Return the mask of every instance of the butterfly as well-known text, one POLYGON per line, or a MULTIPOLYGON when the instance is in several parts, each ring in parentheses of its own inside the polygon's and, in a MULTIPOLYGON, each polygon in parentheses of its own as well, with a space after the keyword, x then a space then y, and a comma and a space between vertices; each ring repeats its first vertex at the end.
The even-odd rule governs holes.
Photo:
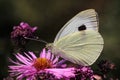
POLYGON ((88 9, 80 12, 76 15, 70 20, 66 23, 58 33, 55 38, 54 42, 52 43, 47 44, 46 46, 50 49, 52 53, 61 57, 73 63, 81 65, 86 66, 92 65, 97 59, 100 55, 103 49, 104 42, 102 37, 98 31, 99 27, 98 17, 97 12, 93 9, 88 9))

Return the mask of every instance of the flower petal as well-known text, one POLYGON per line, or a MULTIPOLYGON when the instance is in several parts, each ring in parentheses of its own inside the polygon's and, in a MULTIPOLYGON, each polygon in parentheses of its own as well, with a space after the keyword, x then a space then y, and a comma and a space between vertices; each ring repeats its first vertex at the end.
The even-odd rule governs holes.
POLYGON ((46 54, 45 47, 41 53, 40 54, 41 59, 42 58, 46 58, 46 54))
POLYGON ((25 59, 27 58, 18 53, 19 54, 15 55, 18 60, 27 65, 31 65, 32 64, 25 59))
POLYGON ((65 78, 75 77, 73 76, 75 76, 74 71, 76 69, 72 68, 66 68, 62 69, 56 68, 52 68, 54 69, 44 69, 47 71, 55 75, 58 79, 66 77, 65 78))
POLYGON ((46 57, 49 61, 51 57, 51 53, 48 51, 46 55, 46 57))
POLYGON ((31 58, 36 59, 37 58, 33 52, 29 52, 29 54, 33 57, 31 58))
POLYGON ((56 64, 54 63, 58 62, 59 57, 58 56, 53 60, 53 64, 56 64))

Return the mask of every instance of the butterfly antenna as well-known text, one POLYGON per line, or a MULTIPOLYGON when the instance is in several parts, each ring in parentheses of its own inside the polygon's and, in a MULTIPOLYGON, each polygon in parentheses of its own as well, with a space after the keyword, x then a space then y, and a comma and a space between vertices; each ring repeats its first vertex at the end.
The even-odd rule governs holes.
POLYGON ((47 44, 47 42, 43 40, 39 39, 39 37, 33 38, 23 37, 26 39, 30 40, 37 41, 47 44))

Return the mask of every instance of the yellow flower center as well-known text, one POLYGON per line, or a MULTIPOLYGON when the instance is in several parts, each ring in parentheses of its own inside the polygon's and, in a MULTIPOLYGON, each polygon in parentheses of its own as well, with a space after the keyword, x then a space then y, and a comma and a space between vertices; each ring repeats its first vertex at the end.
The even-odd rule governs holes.
POLYGON ((52 66, 52 62, 49 60, 45 58, 37 58, 34 63, 33 66, 38 70, 44 69, 47 68, 51 68, 52 66))

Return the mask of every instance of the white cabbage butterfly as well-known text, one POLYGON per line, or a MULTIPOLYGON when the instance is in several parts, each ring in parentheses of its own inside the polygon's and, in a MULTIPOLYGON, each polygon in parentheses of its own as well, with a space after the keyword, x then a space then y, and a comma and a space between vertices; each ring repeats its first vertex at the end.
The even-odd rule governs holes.
POLYGON ((99 56, 103 48, 103 43, 104 45, 103 39, 99 33, 98 30, 99 26, 98 28, 98 19, 97 14, 94 9, 90 9, 83 11, 79 13, 64 25, 63 27, 58 33, 53 43, 48 44, 45 46, 50 49, 53 54, 61 56, 63 58, 76 64, 87 66, 93 64, 99 56))

